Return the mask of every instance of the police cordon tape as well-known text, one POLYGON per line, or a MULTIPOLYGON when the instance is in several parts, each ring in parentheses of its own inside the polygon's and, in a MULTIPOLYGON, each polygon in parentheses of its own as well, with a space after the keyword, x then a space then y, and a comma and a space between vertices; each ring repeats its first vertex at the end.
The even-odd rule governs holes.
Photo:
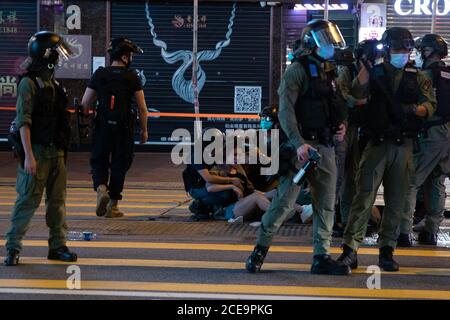
MULTIPOLYGON (((220 114, 198 113, 199 114, 193 113, 182 113, 160 112, 149 112, 147 117, 178 117, 197 118, 195 117, 204 118, 218 118, 241 119, 254 119, 259 120, 260 116, 257 114, 220 114)), ((14 111, 17 109, 14 107, 0 107, 0 111, 14 111)), ((68 108, 69 112, 74 113, 75 109, 68 108)))

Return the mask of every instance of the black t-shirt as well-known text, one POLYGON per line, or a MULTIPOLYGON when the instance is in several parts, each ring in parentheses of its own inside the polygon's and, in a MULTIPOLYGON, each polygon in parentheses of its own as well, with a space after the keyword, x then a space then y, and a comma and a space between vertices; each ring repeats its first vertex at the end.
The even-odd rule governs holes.
POLYGON ((141 82, 135 71, 128 69, 124 67, 114 66, 109 66, 111 67, 99 68, 97 69, 91 78, 89 82, 88 87, 98 92, 101 90, 101 86, 107 84, 105 83, 117 82, 117 86, 122 85, 121 89, 122 88, 126 90, 131 96, 136 92, 142 90, 141 82))
POLYGON ((97 112, 102 123, 107 123, 112 125, 127 126, 131 125, 135 122, 132 106, 132 102, 135 92, 142 90, 141 81, 135 72, 124 67, 114 67, 101 68, 97 69, 90 81, 88 87, 96 91, 98 102, 97 112))

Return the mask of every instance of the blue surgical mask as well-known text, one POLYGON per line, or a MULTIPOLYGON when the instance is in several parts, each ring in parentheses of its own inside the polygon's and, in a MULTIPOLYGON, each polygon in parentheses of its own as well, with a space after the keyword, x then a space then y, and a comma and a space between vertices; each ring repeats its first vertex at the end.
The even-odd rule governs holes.
POLYGON ((269 130, 271 129, 273 125, 272 121, 268 120, 264 118, 262 120, 261 118, 260 125, 261 129, 265 130, 269 130))
POLYGON ((317 55, 323 59, 326 60, 333 58, 335 50, 334 46, 331 44, 320 47, 320 48, 317 49, 317 55))
POLYGON ((421 54, 417 54, 415 58, 415 64, 417 68, 422 68, 424 62, 422 58, 421 54))
POLYGON ((396 68, 401 69, 408 63, 409 59, 409 53, 404 53, 406 54, 400 53, 402 54, 391 54, 390 57, 390 64, 396 68))

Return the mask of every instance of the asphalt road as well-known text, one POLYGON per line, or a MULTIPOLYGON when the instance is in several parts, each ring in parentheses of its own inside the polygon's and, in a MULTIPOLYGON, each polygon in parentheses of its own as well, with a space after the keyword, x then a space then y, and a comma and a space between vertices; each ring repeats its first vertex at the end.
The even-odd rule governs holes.
MULTIPOLYGON (((275 239, 262 270, 260 274, 248 274, 244 268, 244 262, 253 249, 257 229, 247 224, 231 224, 219 221, 203 222, 190 222, 187 207, 189 199, 176 181, 160 181, 155 178, 159 175, 153 171, 148 174, 154 179, 145 184, 137 178, 129 180, 120 206, 126 213, 125 218, 115 219, 98 218, 94 215, 95 194, 83 180, 86 176, 70 180, 67 200, 68 222, 71 231, 91 231, 97 233, 97 239, 90 241, 72 241, 68 244, 79 256, 79 260, 74 264, 61 263, 47 260, 47 232, 43 208, 38 209, 24 243, 20 267, 0 267, 0 299, 265 299, 326 299, 330 298, 423 299, 450 299, 450 220, 444 221, 439 238, 439 248, 419 246, 409 249, 396 249, 396 258, 402 268, 398 273, 367 274, 367 266, 377 265, 378 255, 374 239, 368 239, 359 253, 359 268, 349 276, 317 276, 309 273, 312 256, 311 238, 312 226, 289 223, 284 224, 275 239), (79 284, 81 289, 69 289, 67 279, 70 287, 79 284), (368 280, 370 285, 382 289, 368 289, 368 280)), ((15 197, 12 171, 9 175, 0 177, 0 235, 3 240, 9 224, 9 216, 15 197)), ((340 239, 333 239, 332 254, 336 257, 340 252, 340 239)), ((170 171, 170 175, 176 176, 176 172, 170 171)), ((0 240, 0 246, 4 246, 4 241, 0 240)))

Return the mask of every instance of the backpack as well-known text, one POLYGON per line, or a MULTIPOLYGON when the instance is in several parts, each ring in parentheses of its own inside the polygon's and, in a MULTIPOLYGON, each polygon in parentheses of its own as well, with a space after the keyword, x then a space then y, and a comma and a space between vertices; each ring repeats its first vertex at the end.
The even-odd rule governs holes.
POLYGON ((433 84, 436 89, 437 107, 435 114, 445 119, 450 120, 450 66, 441 66, 433 69, 433 84))
POLYGON ((133 119, 134 111, 132 108, 132 101, 133 93, 129 86, 126 73, 131 72, 127 69, 119 70, 113 70, 109 68, 99 68, 98 73, 99 80, 98 105, 98 112, 103 123, 113 126, 120 126, 124 127, 132 126, 134 123, 133 119))

